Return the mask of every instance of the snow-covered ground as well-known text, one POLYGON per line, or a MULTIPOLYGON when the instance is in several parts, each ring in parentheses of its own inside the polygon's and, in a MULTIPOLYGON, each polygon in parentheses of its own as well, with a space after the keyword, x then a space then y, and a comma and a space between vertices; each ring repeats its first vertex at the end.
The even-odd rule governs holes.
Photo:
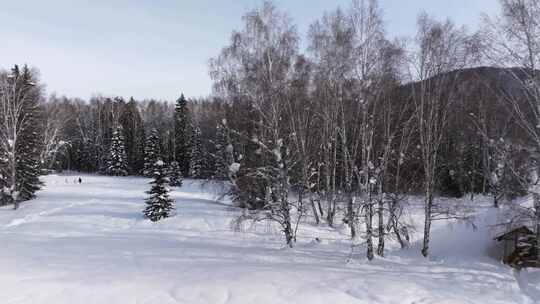
MULTIPOLYGON (((490 226, 496 217, 495 210, 477 201, 477 231, 465 224, 440 222, 433 227, 432 257, 428 260, 420 257, 417 240, 409 250, 400 250, 390 243, 386 257, 369 262, 364 258, 364 248, 356 248, 353 252, 344 230, 340 231, 304 223, 300 228, 297 248, 285 249, 279 232, 271 225, 261 224, 251 227, 246 225, 239 231, 232 228, 231 222, 240 211, 217 199, 219 195, 215 187, 202 188, 199 182, 188 181, 172 193, 177 205, 177 216, 153 224, 142 217, 147 178, 117 178, 83 175, 83 184, 74 184, 75 175, 51 175, 43 178, 46 184, 36 200, 22 204, 17 212, 5 207, 0 209, 0 303, 64 304, 81 303, 141 304, 146 303, 307 303, 540 303, 540 272, 528 270, 518 274, 488 256, 485 251, 492 244, 490 226), (316 236, 321 242, 314 242, 316 236)), ((419 221, 422 215, 413 213, 412 218, 419 221)))

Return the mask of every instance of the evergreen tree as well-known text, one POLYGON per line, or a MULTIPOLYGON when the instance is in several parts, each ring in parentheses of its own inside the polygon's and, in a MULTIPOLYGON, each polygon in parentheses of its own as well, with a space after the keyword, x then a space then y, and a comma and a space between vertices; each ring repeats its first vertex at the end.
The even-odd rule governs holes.
POLYGON ((147 138, 144 151, 145 151, 144 166, 143 171, 143 175, 148 177, 152 177, 153 173, 154 165, 157 161, 162 159, 161 152, 161 145, 158 131, 154 127, 147 138))
POLYGON ((175 141, 175 158, 179 163, 181 171, 184 176, 188 176, 190 167, 190 137, 191 137, 189 117, 189 111, 187 105, 187 101, 182 93, 182 95, 177 101, 175 107, 174 119, 175 141))
POLYGON ((128 175, 129 170, 126 153, 123 132, 123 128, 119 124, 113 132, 111 141, 111 145, 109 150, 107 166, 105 172, 107 175, 118 176, 124 176, 128 175))
POLYGON ((190 175, 192 178, 199 179, 204 177, 203 169, 205 162, 205 154, 201 142, 201 132, 199 128, 195 127, 192 137, 192 148, 190 166, 190 175))
POLYGON ((35 198, 35 193, 41 188, 42 182, 38 179, 41 173, 39 157, 41 143, 39 140, 39 136, 37 130, 27 130, 28 132, 23 133, 18 142, 17 165, 17 180, 16 187, 18 195, 16 200, 21 201, 29 200, 35 198))
POLYGON ((170 186, 175 186, 179 187, 182 186, 182 175, 180 169, 179 163, 176 161, 172 161, 168 169, 169 183, 170 186))
POLYGON ((22 100, 26 122, 26 126, 22 131, 16 147, 17 152, 17 180, 16 189, 18 193, 17 201, 23 201, 35 198, 35 192, 41 188, 42 182, 38 179, 41 173, 40 154, 42 146, 42 139, 43 115, 39 102, 40 95, 39 91, 36 87, 34 77, 27 66, 25 65, 22 72, 22 78, 24 90, 35 91, 29 95, 33 98, 26 98, 22 100))
POLYGON ((230 156, 232 153, 232 147, 229 142, 226 126, 222 124, 218 124, 216 132, 216 137, 214 142, 215 148, 214 146, 215 151, 213 155, 215 166, 214 178, 221 180, 227 180, 229 176, 229 167, 233 161, 230 156))
POLYGON ((145 217, 154 222, 159 221, 160 219, 169 217, 174 208, 174 201, 169 197, 168 192, 169 192, 165 185, 168 181, 165 175, 165 163, 159 158, 154 164, 152 173, 153 177, 153 181, 151 183, 152 187, 147 193, 150 195, 146 201, 147 206, 143 212, 145 217))

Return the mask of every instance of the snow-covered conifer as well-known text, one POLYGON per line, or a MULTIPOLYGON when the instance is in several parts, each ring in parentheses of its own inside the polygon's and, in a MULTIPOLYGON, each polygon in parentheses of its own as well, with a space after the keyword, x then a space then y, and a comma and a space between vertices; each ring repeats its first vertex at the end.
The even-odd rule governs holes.
POLYGON ((143 175, 149 177, 153 177, 153 171, 155 163, 161 158, 160 138, 157 129, 153 128, 150 133, 146 140, 144 152, 145 152, 144 164, 143 175))
POLYGON ((169 217, 174 209, 174 201, 170 198, 168 192, 170 191, 165 187, 168 180, 165 175, 165 163, 159 158, 154 164, 152 173, 153 177, 153 181, 149 184, 153 185, 147 193, 150 195, 146 201, 147 206, 143 212, 145 217, 154 222, 158 221, 161 219, 169 217))
POLYGON ((118 125, 113 132, 111 140, 111 144, 107 160, 107 166, 105 172, 107 175, 120 176, 124 176, 128 175, 129 170, 128 166, 124 140, 122 125, 118 125))

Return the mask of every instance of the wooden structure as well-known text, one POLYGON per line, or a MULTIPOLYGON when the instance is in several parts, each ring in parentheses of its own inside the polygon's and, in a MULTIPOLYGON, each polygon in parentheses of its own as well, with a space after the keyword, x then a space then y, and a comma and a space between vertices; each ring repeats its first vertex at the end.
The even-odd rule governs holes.
POLYGON ((504 242, 503 257, 503 261, 504 263, 516 268, 533 267, 540 267, 540 263, 538 259, 538 253, 536 247, 536 237, 535 233, 525 226, 521 226, 497 236, 495 240, 504 242))

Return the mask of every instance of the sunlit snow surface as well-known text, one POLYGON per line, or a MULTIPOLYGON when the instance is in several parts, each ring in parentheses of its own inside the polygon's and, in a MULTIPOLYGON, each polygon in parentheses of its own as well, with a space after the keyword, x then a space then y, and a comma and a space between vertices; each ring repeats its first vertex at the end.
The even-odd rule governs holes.
MULTIPOLYGON (((263 223, 253 226, 245 225, 239 230, 232 229, 231 221, 241 212, 219 197, 220 187, 184 180, 184 186, 171 193, 176 202, 177 215, 154 224, 143 218, 144 199, 149 180, 142 178, 117 178, 82 175, 83 184, 73 183, 80 175, 51 175, 43 178, 46 184, 36 200, 22 204, 17 212, 8 207, 0 208, 0 303, 100 304, 187 303, 397 303, 540 303, 540 271, 522 271, 519 275, 486 255, 486 247, 491 244, 492 233, 488 227, 496 220, 495 210, 478 201, 477 231, 466 224, 441 222, 435 224, 433 230, 432 257, 428 260, 421 257, 418 250, 421 227, 417 228, 412 249, 401 250, 391 241, 385 257, 368 262, 361 246, 351 250, 345 227, 335 230, 325 226, 315 227, 310 220, 300 225, 298 243, 295 249, 284 249, 279 229, 263 223), (322 242, 313 241, 317 236, 322 242)), ((421 224, 421 208, 413 208, 412 219, 421 224)))

